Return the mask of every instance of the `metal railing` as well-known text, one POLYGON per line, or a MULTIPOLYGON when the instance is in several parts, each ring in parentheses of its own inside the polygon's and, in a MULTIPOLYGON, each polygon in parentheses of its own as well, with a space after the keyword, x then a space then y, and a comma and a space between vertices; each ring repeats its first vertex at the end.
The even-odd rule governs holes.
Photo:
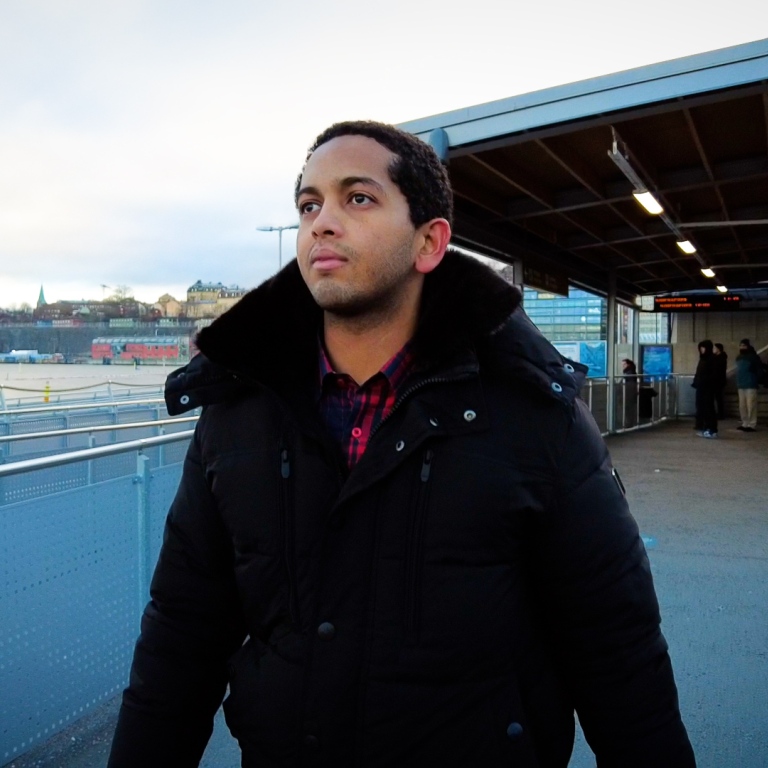
MULTIPOLYGON (((618 433, 631 431, 647 427, 665 420, 687 414, 681 410, 681 390, 687 377, 679 375, 659 376, 638 376, 618 376, 614 380, 614 409, 613 432, 618 433)), ((609 380, 605 378, 591 378, 586 380, 581 392, 581 397, 587 404, 601 431, 604 436, 610 434, 608 414, 608 394, 609 380)), ((683 405, 687 402, 683 397, 683 405)))
POLYGON ((118 440, 133 439, 148 436, 145 422, 151 420, 159 424, 164 418, 168 418, 165 403, 162 398, 142 398, 142 399, 83 404, 51 406, 0 410, 0 463, 41 456, 118 440), (116 428, 102 431, 94 428, 107 426, 116 428), (89 432, 93 434, 94 440, 88 437, 89 432))
POLYGON ((41 488, 42 493, 31 493, 0 508, 0 537, 3 543, 3 588, 0 595, 0 758, 2 765, 48 738, 101 703, 117 694, 125 685, 140 615, 147 601, 150 574, 159 551, 164 520, 180 479, 182 459, 193 431, 189 431, 18 462, 0 466, 0 500, 14 481, 41 488), (73 470, 81 482, 72 487, 67 476, 59 488, 51 474, 73 470), (116 467, 113 460, 121 457, 129 460, 116 467))
MULTIPOLYGON (((55 430, 50 430, 40 433, 27 433, 4 436, 0 436, 0 444, 35 439, 75 435, 87 435, 91 438, 95 433, 106 432, 113 432, 127 429, 146 428, 159 428, 158 437, 165 434, 164 429, 165 425, 193 422, 198 420, 199 416, 175 418, 140 422, 131 422, 120 424, 106 425, 55 430)), ((87 447, 94 447, 92 444, 87 447)))

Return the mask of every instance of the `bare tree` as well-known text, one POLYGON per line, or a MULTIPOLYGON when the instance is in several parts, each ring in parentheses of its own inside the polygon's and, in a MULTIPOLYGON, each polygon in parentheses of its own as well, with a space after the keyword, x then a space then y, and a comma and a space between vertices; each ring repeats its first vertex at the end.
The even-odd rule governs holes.
POLYGON ((125 301, 125 300, 133 298, 133 291, 131 287, 127 285, 117 285, 114 289, 114 293, 105 300, 108 301, 118 303, 125 301))

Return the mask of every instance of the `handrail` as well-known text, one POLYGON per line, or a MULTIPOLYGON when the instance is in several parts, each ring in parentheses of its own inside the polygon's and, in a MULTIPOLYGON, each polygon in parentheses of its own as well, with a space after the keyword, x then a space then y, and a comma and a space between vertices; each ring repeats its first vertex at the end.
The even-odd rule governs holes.
POLYGON ((96 408, 113 407, 127 405, 165 403, 164 398, 160 397, 159 398, 126 400, 120 401, 113 401, 109 400, 101 401, 89 401, 88 403, 66 404, 50 406, 42 406, 34 408, 21 408, 0 410, 0 417, 18 415, 25 415, 37 413, 52 413, 70 410, 92 410, 96 408))
POLYGON ((74 463, 135 451, 141 452, 145 449, 193 438, 194 429, 166 435, 135 440, 45 457, 14 462, 0 465, 0 478, 7 476, 74 463))
POLYGON ((134 428, 140 428, 162 426, 169 424, 184 423, 198 420, 200 416, 191 416, 189 417, 175 418, 149 421, 80 427, 74 428, 0 436, 0 444, 33 439, 42 439, 50 437, 55 437, 111 431, 134 428))

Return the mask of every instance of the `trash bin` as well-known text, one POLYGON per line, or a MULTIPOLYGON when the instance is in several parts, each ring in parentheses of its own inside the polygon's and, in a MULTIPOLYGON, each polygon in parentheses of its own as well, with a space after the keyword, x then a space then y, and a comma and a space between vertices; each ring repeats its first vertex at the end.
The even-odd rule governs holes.
POLYGON ((653 414, 653 400, 658 394, 654 388, 649 386, 641 386, 639 389, 639 397, 638 410, 640 418, 652 418, 653 414))

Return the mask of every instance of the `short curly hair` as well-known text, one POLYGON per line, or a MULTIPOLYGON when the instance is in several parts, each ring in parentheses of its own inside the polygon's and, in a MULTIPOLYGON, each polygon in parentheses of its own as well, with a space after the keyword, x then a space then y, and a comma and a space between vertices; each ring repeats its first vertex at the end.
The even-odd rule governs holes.
POLYGON ((392 125, 373 121, 347 121, 333 124, 318 136, 308 151, 302 171, 298 177, 295 188, 295 199, 297 203, 302 176, 307 162, 315 150, 331 140, 342 136, 357 135, 373 139, 397 156, 388 169, 390 177, 406 198, 412 223, 416 227, 435 218, 442 218, 453 224, 453 195, 447 171, 432 147, 414 135, 401 130, 392 125))

